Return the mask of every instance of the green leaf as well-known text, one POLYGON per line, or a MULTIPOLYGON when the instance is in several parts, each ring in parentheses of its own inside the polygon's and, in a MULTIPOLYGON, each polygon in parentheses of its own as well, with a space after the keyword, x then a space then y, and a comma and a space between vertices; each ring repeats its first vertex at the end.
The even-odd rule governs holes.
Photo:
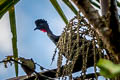
POLYGON ((99 3, 101 2, 99 0, 95 0, 99 3))
POLYGON ((58 13, 66 24, 68 24, 68 21, 64 13, 56 0, 50 0, 50 1, 54 7, 57 11, 58 13))
POLYGON ((0 20, 4 14, 14 5, 19 1, 21 0, 0 0, 0 20))
POLYGON ((118 0, 117 2, 117 6, 120 8, 120 2, 118 0))
MULTIPOLYGON (((16 25, 15 14, 14 5, 9 11, 9 17, 10 21, 11 31, 13 36, 12 40, 13 54, 14 58, 17 60, 18 59, 18 55, 17 42, 17 38, 16 29, 16 25)), ((18 76, 18 64, 17 63, 13 63, 15 64, 15 68, 16 76, 18 76)))
POLYGON ((74 13, 76 16, 78 13, 78 11, 76 9, 69 0, 63 0, 63 1, 74 13))
POLYGON ((120 75, 120 64, 115 64, 109 60, 104 59, 100 59, 97 64, 97 65, 100 69, 100 74, 107 78, 113 78, 117 76, 118 75, 120 75))
POLYGON ((100 6, 96 3, 94 3, 96 2, 92 0, 88 0, 92 3, 91 4, 100 9, 100 6))

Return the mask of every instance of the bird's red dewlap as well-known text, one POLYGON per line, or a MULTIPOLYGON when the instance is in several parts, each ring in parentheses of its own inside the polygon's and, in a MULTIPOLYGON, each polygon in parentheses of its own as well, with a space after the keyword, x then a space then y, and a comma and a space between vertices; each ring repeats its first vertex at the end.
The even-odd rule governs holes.
POLYGON ((44 29, 39 29, 43 32, 48 32, 44 29))

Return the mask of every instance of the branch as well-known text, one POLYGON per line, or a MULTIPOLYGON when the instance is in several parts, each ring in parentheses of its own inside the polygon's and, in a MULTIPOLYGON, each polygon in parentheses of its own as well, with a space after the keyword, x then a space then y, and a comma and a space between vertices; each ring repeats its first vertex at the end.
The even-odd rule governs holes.
POLYGON ((101 7, 100 5, 101 9, 101 11, 102 15, 106 15, 108 11, 108 8, 109 0, 100 0, 101 7))
POLYGON ((103 41, 107 48, 110 53, 114 53, 113 54, 115 57, 117 61, 118 59, 118 55, 120 55, 120 48, 119 50, 120 46, 120 36, 119 38, 120 33, 119 28, 120 30, 118 22, 118 18, 116 17, 118 17, 117 13, 116 4, 115 5, 116 1, 117 0, 111 0, 110 5, 111 3, 110 11, 111 15, 110 16, 110 20, 111 18, 110 22, 109 22, 104 19, 106 18, 100 17, 100 16, 97 10, 90 4, 89 0, 72 0, 73 2, 84 15, 88 20, 91 25, 93 25, 93 26, 95 30, 99 35, 100 36, 101 36, 102 41, 103 41), (115 21, 111 20, 114 19, 115 19, 115 21), (109 24, 110 23, 110 26, 109 24))
MULTIPOLYGON (((30 68, 30 66, 28 66, 22 63, 17 61, 17 60, 11 58, 13 57, 9 57, 9 59, 6 58, 5 60, 1 61, 0 62, 1 63, 7 64, 8 62, 11 63, 11 61, 16 62, 14 63, 20 64, 20 65, 25 67, 30 71, 34 72, 36 74, 35 79, 37 76, 38 80, 40 78, 45 79, 54 80, 51 78, 46 76, 41 73, 36 72, 35 70, 30 68)), ((22 76, 8 79, 6 80, 16 80, 17 79, 18 80, 22 78, 23 79, 24 79, 30 75, 25 75, 27 76, 22 76)), ((7 67, 7 66, 6 65, 6 67, 7 67)))
POLYGON ((108 46, 113 46, 111 47, 114 51, 114 53, 118 53, 118 54, 120 58, 120 48, 119 50, 120 46, 120 27, 118 14, 117 7, 116 0, 110 0, 110 3, 108 15, 110 14, 109 19, 108 17, 109 21, 109 27, 112 31, 112 33, 109 38, 110 38, 110 43, 112 44, 108 46))
MULTIPOLYGON (((83 58, 82 55, 80 55, 74 66, 74 68, 72 73, 74 73, 82 70, 83 64, 82 66, 83 62, 83 58)), ((53 69, 51 70, 50 70, 43 72, 38 73, 41 74, 50 78, 56 78, 56 75, 57 69, 53 69)), ((23 75, 25 76, 21 76, 8 79, 6 80, 16 80, 20 79, 25 80, 33 80, 37 77, 34 75, 30 76, 32 77, 27 77, 27 75, 23 75)), ((86 67, 88 68, 94 66, 94 54, 90 54, 88 57, 87 66, 86 67)), ((67 65, 62 66, 60 70, 61 70, 60 73, 62 73, 58 76, 61 77, 64 70, 64 67, 71 65, 71 64, 67 65)), ((99 59, 99 55, 96 55, 97 62, 99 59)), ((42 79, 45 77, 41 76, 38 78, 42 80, 42 79)), ((68 75, 67 73, 66 75, 68 75)))

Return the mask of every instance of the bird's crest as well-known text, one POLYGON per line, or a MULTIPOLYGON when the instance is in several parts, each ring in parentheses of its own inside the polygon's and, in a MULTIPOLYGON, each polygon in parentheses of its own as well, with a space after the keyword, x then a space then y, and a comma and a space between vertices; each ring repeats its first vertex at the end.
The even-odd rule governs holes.
POLYGON ((47 23, 47 21, 43 19, 39 19, 35 21, 35 23, 36 25, 42 23, 47 23))
MULTIPOLYGON (((40 29, 38 27, 40 27, 39 24, 47 24, 47 21, 43 19, 37 19, 35 22, 36 26, 38 26, 33 30, 40 29)), ((45 28, 40 28, 41 31, 46 32, 47 32, 45 28)), ((41 25, 41 27, 42 27, 42 26, 41 25)))

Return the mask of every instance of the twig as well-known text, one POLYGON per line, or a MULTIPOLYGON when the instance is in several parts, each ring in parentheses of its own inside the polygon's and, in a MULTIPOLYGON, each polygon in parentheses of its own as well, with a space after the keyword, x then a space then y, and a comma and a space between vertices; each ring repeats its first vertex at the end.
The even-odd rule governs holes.
MULTIPOLYGON (((55 80, 54 79, 44 75, 41 73, 39 73, 29 67, 24 64, 22 64, 22 63, 15 60, 11 58, 12 59, 0 61, 0 63, 7 62, 8 62, 12 61, 24 66, 32 71, 37 75, 39 79, 42 78, 51 80, 55 80)), ((12 79, 6 79, 9 80, 14 80, 14 78, 10 78, 12 79)))

